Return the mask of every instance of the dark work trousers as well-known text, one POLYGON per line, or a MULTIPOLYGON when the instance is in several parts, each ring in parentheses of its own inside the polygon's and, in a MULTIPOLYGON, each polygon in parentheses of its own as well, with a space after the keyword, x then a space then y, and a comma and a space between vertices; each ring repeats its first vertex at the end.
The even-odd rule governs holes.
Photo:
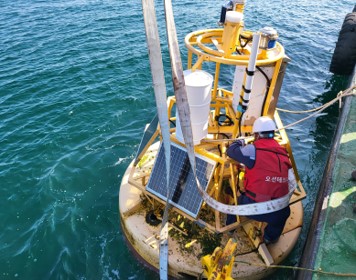
MULTIPOLYGON (((264 240, 267 241, 273 242, 277 241, 280 236, 281 235, 286 222, 290 214, 290 206, 287 207, 272 213, 257 215, 251 215, 246 217, 261 222, 265 222, 268 224, 264 231, 264 240)), ((238 199, 239 205, 255 203, 256 202, 248 197, 243 193, 238 199)), ((227 217, 226 224, 228 225, 236 222, 236 215, 228 215, 227 217)))

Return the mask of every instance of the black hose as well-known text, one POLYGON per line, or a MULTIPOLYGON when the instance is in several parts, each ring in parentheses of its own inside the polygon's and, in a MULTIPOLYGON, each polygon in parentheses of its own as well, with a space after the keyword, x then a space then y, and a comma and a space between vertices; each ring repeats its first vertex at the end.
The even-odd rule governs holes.
POLYGON ((262 69, 261 67, 257 66, 256 67, 262 74, 265 77, 267 84, 264 100, 262 105, 261 114, 262 116, 265 107, 267 98, 268 92, 270 88, 271 82, 267 75, 262 69))

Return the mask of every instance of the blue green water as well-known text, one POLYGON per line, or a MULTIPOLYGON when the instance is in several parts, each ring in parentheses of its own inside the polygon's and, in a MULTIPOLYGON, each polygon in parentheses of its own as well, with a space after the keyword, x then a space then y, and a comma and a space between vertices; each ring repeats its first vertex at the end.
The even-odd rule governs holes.
MULTIPOLYGON (((0 198, 1 202, 0 221, 0 279, 156 279, 157 275, 138 263, 126 246, 119 224, 118 205, 118 193, 121 179, 138 146, 144 125, 151 120, 155 110, 140 1, 28 0, 0 1, 0 198)), ((344 16, 353 9, 353 0, 331 1, 273 1, 267 4, 263 0, 247 1, 245 13, 245 26, 249 29, 258 29, 266 25, 275 27, 292 61, 289 65, 278 106, 287 109, 310 109, 330 100, 347 85, 344 78, 334 76, 327 70, 344 16)), ((304 202, 306 209, 306 224, 301 238, 286 264, 296 264, 302 248, 312 209, 338 116, 338 110, 335 105, 323 115, 296 126, 289 133, 302 180, 309 196, 304 202)), ((202 28, 215 28, 219 17, 221 0, 195 1, 180 0, 173 3, 183 60, 187 60, 182 40, 187 32, 202 28)), ((161 31, 167 79, 170 83, 169 55, 166 47, 162 1, 159 1, 158 16, 161 31)), ((287 124, 301 117, 282 113, 283 122, 287 124)), ((230 73, 226 73, 226 83, 230 83, 230 73)), ((278 277, 288 279, 280 273, 278 277)))

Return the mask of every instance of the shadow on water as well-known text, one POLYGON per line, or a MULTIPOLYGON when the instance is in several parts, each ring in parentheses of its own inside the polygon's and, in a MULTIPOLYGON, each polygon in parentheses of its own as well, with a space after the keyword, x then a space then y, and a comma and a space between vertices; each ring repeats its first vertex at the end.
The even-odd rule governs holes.
MULTIPOLYGON (((324 154, 324 152, 329 150, 330 144, 330 136, 334 133, 336 126, 339 114, 339 110, 338 109, 339 103, 335 103, 324 111, 323 112, 323 116, 316 118, 316 129, 313 135, 315 140, 316 150, 324 154)), ((324 94, 314 99, 315 103, 325 104, 329 102, 336 97, 339 92, 343 90, 347 89, 349 83, 349 79, 342 76, 335 75, 325 84, 325 90, 324 94)))

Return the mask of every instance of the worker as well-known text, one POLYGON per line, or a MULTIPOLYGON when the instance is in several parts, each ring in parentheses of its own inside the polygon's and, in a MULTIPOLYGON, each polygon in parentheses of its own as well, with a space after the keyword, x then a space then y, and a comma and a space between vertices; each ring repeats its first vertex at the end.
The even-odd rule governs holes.
MULTIPOLYGON (((276 126, 273 120, 266 116, 261 116, 253 123, 254 143, 246 145, 244 140, 237 140, 230 145, 227 150, 227 155, 238 162, 245 165, 244 190, 239 197, 238 201, 240 205, 267 201, 282 197, 289 193, 288 176, 292 167, 286 149, 280 145, 274 138, 276 126)), ((252 219, 261 222, 268 223, 264 230, 263 239, 266 244, 277 242, 282 232, 286 222, 290 214, 290 208, 288 206, 280 210, 271 213, 248 216, 252 219)), ((230 224, 236 221, 236 216, 232 215, 228 215, 226 224, 230 224)))

